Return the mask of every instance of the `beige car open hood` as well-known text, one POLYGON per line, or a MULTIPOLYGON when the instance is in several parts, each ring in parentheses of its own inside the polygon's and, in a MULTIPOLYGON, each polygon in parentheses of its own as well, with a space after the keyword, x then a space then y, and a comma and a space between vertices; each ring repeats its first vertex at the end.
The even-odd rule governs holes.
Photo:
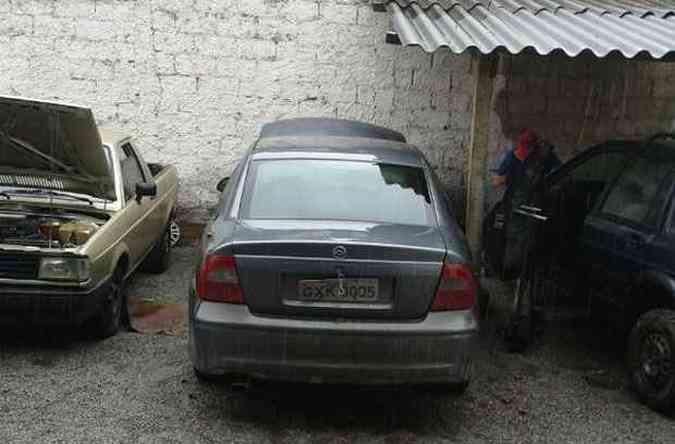
POLYGON ((86 194, 107 199, 114 198, 114 182, 112 170, 109 163, 109 155, 103 145, 91 109, 79 106, 14 97, 0 96, 0 186, 24 186, 36 183, 48 188, 86 194))

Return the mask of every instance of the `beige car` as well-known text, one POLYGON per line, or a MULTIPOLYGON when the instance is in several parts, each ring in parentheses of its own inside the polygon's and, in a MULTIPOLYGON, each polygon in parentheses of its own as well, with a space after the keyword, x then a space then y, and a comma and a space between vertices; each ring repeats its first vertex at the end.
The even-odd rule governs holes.
POLYGON ((124 134, 98 129, 90 110, 83 107, 11 97, 0 97, 0 323, 87 323, 96 337, 106 337, 116 334, 126 314, 125 281, 139 266, 151 272, 162 272, 168 267, 171 243, 169 230, 176 207, 178 181, 175 167, 146 163, 138 151, 133 139, 124 134))

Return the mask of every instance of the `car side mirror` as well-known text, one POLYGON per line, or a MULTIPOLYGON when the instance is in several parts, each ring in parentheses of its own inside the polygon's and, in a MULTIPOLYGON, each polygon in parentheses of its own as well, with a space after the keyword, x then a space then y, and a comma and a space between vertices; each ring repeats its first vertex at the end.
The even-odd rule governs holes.
POLYGON ((157 187, 155 183, 144 182, 140 182, 136 184, 136 200, 140 203, 144 196, 153 197, 157 196, 157 187))
POLYGON ((219 192, 223 192, 224 188, 225 189, 230 178, 228 177, 226 177, 222 179, 217 183, 216 188, 219 192))

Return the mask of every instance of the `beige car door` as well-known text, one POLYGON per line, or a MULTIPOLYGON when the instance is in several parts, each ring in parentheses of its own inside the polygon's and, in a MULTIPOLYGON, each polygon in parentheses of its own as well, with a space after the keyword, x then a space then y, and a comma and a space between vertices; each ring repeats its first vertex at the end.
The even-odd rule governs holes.
POLYGON ((171 199, 168 198, 169 195, 166 188, 166 184, 156 182, 147 164, 144 160, 141 153, 138 149, 137 141, 133 138, 131 142, 135 154, 139 162, 142 167, 142 171, 147 182, 155 182, 157 189, 157 195, 149 199, 153 202, 149 215, 145 218, 153 228, 148 227, 152 236, 154 236, 155 240, 159 238, 166 226, 166 216, 170 209, 171 199))
POLYGON ((125 142, 118 148, 125 200, 124 219, 128 222, 130 227, 125 240, 128 246, 132 266, 136 265, 152 247, 158 235, 156 225, 150 219, 151 208, 154 204, 153 198, 144 197, 139 201, 136 196, 136 184, 148 181, 138 158, 130 142, 125 142))

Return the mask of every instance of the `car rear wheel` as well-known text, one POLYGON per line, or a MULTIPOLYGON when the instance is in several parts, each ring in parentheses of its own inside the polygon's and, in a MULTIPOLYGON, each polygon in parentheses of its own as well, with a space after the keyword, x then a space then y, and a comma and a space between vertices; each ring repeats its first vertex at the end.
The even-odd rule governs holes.
POLYGON ((195 367, 192 368, 199 383, 206 384, 228 385, 237 386, 245 385, 249 383, 251 379, 244 375, 231 373, 217 374, 210 374, 202 372, 195 367))
POLYGON ((110 282, 107 295, 103 303, 102 311, 96 316, 88 321, 88 329, 93 337, 97 339, 104 339, 113 336, 118 332, 121 325, 126 322, 127 318, 126 301, 126 288, 123 269, 118 268, 110 282))
POLYGON ((221 375, 213 375, 201 372, 201 371, 194 367, 193 366, 193 370, 195 375, 197 379, 200 383, 213 383, 217 382, 223 378, 223 376, 221 375))
POLYGON ((446 384, 442 386, 444 391, 449 394, 460 395, 464 393, 468 388, 470 384, 469 380, 457 383, 446 384))
POLYGON ((675 405, 675 311, 659 309, 650 311, 641 316, 633 328, 629 338, 628 363, 632 384, 641 399, 652 408, 659 411, 670 411, 675 405))
POLYGON ((170 222, 164 231, 160 239, 158 240, 153 248, 142 264, 142 271, 153 273, 161 273, 167 270, 170 264, 171 251, 172 247, 171 228, 172 224, 170 222))

